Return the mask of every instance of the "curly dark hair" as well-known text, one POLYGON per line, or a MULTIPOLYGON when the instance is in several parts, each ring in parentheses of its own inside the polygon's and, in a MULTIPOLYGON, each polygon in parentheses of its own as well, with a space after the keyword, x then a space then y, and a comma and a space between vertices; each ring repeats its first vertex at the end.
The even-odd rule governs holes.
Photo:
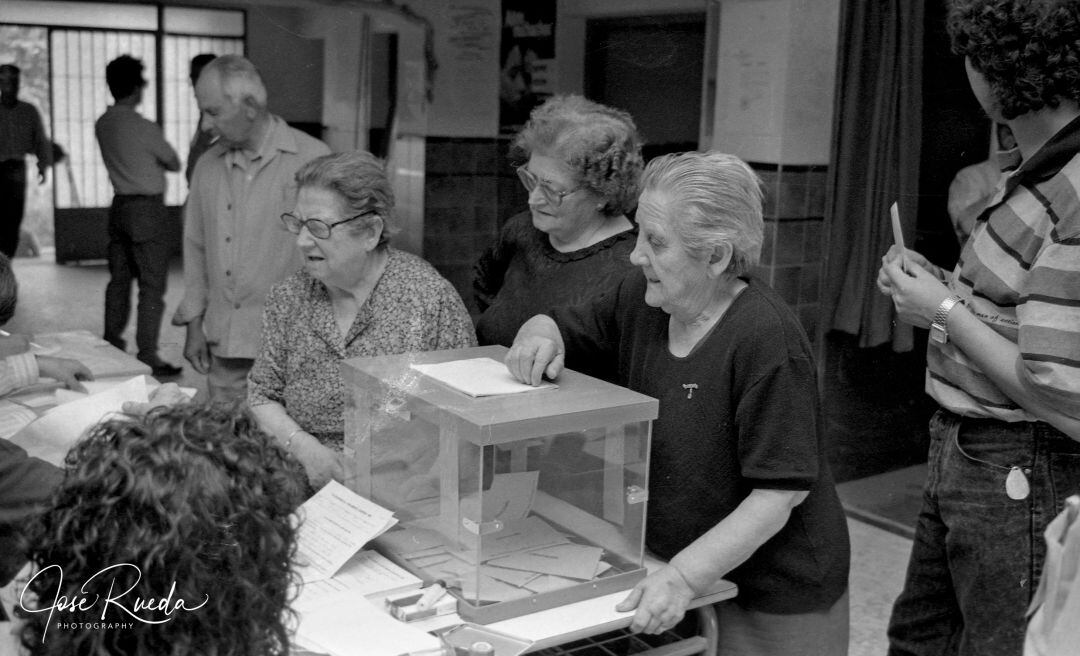
POLYGON ((947 25, 954 52, 967 58, 973 68, 985 77, 1003 118, 1007 120, 1046 107, 1057 108, 1061 101, 1080 101, 1080 3, 1075 0, 954 0, 951 5, 947 25))
POLYGON ((171 654, 258 655, 288 653, 288 632, 285 624, 293 574, 290 566, 297 537, 290 516, 307 488, 301 466, 258 429, 253 416, 235 406, 184 404, 152 411, 144 417, 120 417, 100 423, 68 454, 64 481, 27 537, 29 557, 40 569, 27 588, 40 601, 18 612, 29 620, 22 631, 22 644, 34 654, 171 654), (157 624, 143 623, 104 601, 119 596, 108 587, 128 591, 116 602, 131 611, 139 598, 159 600, 171 594, 171 609, 181 598, 185 605, 166 616, 158 606, 136 613, 142 618, 167 621, 157 624), (88 611, 48 610, 59 595, 98 601, 88 611), (117 568, 95 577, 110 565, 117 568))
POLYGON ((603 198, 605 202, 601 212, 608 216, 623 215, 636 207, 644 161, 641 153, 642 139, 629 113, 594 102, 577 95, 555 95, 532 111, 529 119, 511 146, 511 159, 524 162, 534 152, 539 151, 563 161, 579 174, 581 184, 603 198))

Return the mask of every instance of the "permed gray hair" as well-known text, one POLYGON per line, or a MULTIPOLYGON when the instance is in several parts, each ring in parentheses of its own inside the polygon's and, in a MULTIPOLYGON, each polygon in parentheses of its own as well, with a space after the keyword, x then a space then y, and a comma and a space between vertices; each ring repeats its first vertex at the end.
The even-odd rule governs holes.
POLYGON ((578 95, 559 95, 551 98, 531 112, 530 118, 512 144, 512 158, 526 160, 533 152, 539 152, 563 161, 577 173, 583 186, 605 199, 601 213, 611 216, 627 213, 636 207, 641 173, 644 164, 641 152, 642 140, 631 117, 627 112, 599 104, 578 95))
MULTIPOLYGON (((381 218, 382 227, 377 247, 382 248, 388 244, 390 238, 398 232, 394 210, 394 196, 391 183, 386 176, 384 163, 369 152, 358 150, 325 155, 314 159, 302 166, 294 176, 299 188, 308 187, 324 188, 338 193, 345 201, 352 215, 373 211, 381 218)), ((373 227, 377 220, 370 218, 347 224, 354 232, 373 227)))
POLYGON ((261 111, 267 111, 267 93, 264 81, 255 66, 249 60, 239 55, 229 54, 216 57, 205 65, 200 73, 200 77, 208 71, 216 71, 221 77, 222 88, 225 96, 233 103, 242 104, 246 101, 261 111))
POLYGON ((730 244, 733 256, 726 272, 736 275, 743 275, 759 262, 764 229, 760 180, 751 168, 736 156, 712 151, 662 155, 650 161, 642 175, 642 191, 654 191, 668 194, 678 209, 673 228, 689 252, 697 257, 706 257, 722 244, 730 244))

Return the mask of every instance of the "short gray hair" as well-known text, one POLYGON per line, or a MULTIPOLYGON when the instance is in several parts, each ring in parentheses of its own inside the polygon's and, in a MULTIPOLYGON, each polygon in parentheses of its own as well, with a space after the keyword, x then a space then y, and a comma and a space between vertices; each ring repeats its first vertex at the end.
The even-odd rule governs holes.
POLYGON ((239 55, 228 54, 217 57, 205 65, 200 73, 200 77, 208 71, 215 71, 219 73, 224 94, 229 101, 238 104, 243 104, 245 100, 258 109, 264 112, 267 108, 267 93, 264 81, 255 66, 247 59, 239 55))
POLYGON ((732 246, 732 258, 727 271, 734 275, 742 275, 759 262, 764 230, 760 180, 751 168, 736 156, 712 151, 662 155, 648 162, 642 177, 642 191, 656 191, 668 194, 678 209, 673 228, 690 253, 700 257, 710 255, 721 243, 732 246))
MULTIPOLYGON (((370 212, 378 214, 382 221, 382 228, 377 247, 386 247, 391 236, 398 232, 394 211, 394 196, 391 183, 386 176, 384 163, 369 152, 358 150, 324 155, 305 163, 294 176, 299 188, 309 187, 324 188, 338 193, 345 201, 352 215, 370 212)), ((358 230, 374 226, 374 219, 347 224, 358 230)))

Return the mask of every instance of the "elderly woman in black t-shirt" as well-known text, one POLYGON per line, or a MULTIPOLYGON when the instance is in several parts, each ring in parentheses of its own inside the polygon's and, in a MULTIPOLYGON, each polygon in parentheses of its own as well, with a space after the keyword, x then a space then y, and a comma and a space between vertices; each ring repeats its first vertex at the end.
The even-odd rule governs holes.
POLYGON ((849 547, 846 524, 823 452, 814 364, 808 339, 791 310, 770 288, 747 274, 759 257, 763 231, 760 188, 755 174, 737 157, 716 153, 691 153, 654 159, 645 170, 638 212, 639 235, 630 261, 642 269, 627 276, 614 291, 584 304, 533 317, 522 326, 505 361, 514 377, 534 385, 559 373, 565 361, 574 368, 597 358, 618 370, 617 383, 660 399, 660 413, 653 427, 647 546, 669 564, 641 581, 617 608, 636 611, 632 629, 651 633, 666 630, 680 620, 691 598, 706 591, 722 576, 738 584, 739 596, 720 606, 720 653, 789 654, 846 654, 848 630, 847 580, 849 547))

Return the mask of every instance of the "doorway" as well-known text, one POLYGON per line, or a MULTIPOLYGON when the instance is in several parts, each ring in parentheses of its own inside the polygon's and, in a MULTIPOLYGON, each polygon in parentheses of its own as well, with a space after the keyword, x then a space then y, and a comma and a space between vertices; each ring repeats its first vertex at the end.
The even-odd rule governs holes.
POLYGON ((706 13, 680 14, 591 19, 586 22, 585 93, 589 99, 630 112, 645 141, 644 154, 646 161, 659 154, 697 149, 699 140, 703 67, 706 29, 706 13))

